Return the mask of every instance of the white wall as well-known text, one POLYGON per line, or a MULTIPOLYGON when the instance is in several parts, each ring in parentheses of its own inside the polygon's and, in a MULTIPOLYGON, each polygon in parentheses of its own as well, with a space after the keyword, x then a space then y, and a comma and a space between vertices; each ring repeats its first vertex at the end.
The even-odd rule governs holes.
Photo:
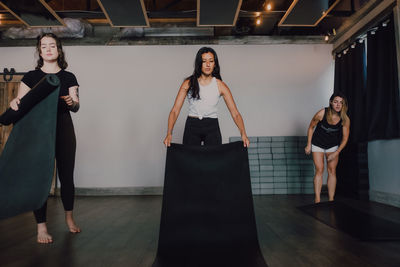
MULTIPOLYGON (((182 79, 191 74, 195 55, 200 46, 73 46, 64 47, 69 65, 68 70, 75 73, 80 84, 81 110, 73 115, 78 143, 75 174, 75 183, 77 187, 105 187, 162 186, 165 161, 165 149, 162 142, 166 132, 168 115, 182 79)), ((329 97, 333 90, 334 63, 331 56, 331 45, 217 45, 212 47, 217 51, 221 65, 222 77, 230 88, 240 111, 245 121, 248 136, 266 136, 305 135, 311 117, 321 108, 327 105, 329 97)), ((0 47, 0 69, 14 67, 18 72, 27 71, 34 68, 34 47, 16 48, 0 47)), ((228 136, 238 136, 238 131, 223 101, 221 101, 219 119, 224 142, 228 141, 228 136)), ((187 104, 185 104, 175 127, 173 141, 180 143, 182 138, 184 123, 187 113, 187 104)))

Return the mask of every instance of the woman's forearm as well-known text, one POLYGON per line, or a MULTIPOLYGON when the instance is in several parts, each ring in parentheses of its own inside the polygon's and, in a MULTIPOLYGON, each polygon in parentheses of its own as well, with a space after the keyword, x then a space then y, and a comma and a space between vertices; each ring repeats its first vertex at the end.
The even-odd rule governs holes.
POLYGON ((173 131, 174 125, 177 119, 177 115, 176 112, 172 111, 171 111, 168 118, 168 124, 167 135, 172 135, 173 131))
POLYGON ((313 127, 310 126, 308 129, 307 134, 307 145, 311 145, 313 132, 313 127))
POLYGON ((338 153, 339 151, 339 153, 343 150, 346 145, 348 141, 348 138, 343 137, 339 147, 337 150, 338 153))
POLYGON ((239 130, 242 137, 243 135, 247 136, 245 128, 243 119, 240 113, 239 113, 234 116, 233 115, 233 119, 239 130))

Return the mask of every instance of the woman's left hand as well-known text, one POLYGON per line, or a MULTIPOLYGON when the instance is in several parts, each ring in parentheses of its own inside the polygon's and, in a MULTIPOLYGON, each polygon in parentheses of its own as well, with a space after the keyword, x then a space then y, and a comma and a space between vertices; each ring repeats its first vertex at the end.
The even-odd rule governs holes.
POLYGON ((244 146, 245 147, 249 147, 250 142, 247 136, 248 135, 243 135, 241 136, 244 146))
POLYGON ((327 161, 330 161, 335 159, 339 154, 339 153, 340 152, 336 151, 332 153, 327 157, 327 161))
POLYGON ((68 106, 72 106, 73 104, 73 100, 71 96, 69 95, 65 95, 67 96, 63 96, 59 97, 62 98, 68 106))

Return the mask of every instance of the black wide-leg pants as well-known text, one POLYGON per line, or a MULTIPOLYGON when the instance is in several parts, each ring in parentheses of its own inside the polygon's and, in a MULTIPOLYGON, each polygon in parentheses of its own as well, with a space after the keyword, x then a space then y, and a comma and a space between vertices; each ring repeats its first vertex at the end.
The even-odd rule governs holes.
POLYGON ((220 130, 218 120, 217 118, 202 118, 202 119, 191 117, 187 117, 184 133, 183 140, 183 145, 201 145, 202 143, 205 145, 218 145, 222 144, 222 139, 220 130))

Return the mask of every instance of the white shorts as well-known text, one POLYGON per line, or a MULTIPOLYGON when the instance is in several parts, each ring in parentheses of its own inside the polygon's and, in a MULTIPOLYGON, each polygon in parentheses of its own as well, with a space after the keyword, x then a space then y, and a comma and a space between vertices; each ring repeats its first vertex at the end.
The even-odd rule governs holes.
POLYGON ((338 146, 336 146, 326 149, 324 149, 314 145, 312 145, 311 150, 313 152, 319 152, 326 153, 335 152, 338 148, 338 146))

